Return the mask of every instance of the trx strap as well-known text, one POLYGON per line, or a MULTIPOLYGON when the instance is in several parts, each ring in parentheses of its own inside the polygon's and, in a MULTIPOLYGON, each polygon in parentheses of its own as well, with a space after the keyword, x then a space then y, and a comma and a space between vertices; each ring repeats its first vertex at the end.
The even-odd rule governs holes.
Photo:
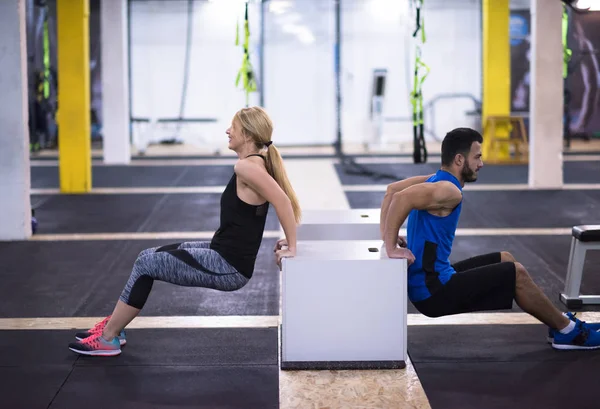
POLYGON ((48 100, 50 93, 50 47, 49 43, 48 22, 48 13, 46 9, 46 13, 44 21, 43 38, 43 63, 44 67, 43 90, 44 99, 48 100))
POLYGON ((37 98, 38 102, 45 102, 49 99, 50 93, 50 51, 48 25, 48 12, 46 7, 44 7, 42 16, 43 20, 42 27, 42 55, 43 69, 39 74, 37 86, 37 98))
MULTIPOLYGON (((429 67, 421 60, 421 49, 418 43, 415 47, 415 63, 413 89, 410 96, 413 113, 413 144, 414 142, 413 159, 414 163, 425 163, 427 160, 427 151, 424 136, 423 105, 422 85, 429 72, 429 67), (425 72, 420 76, 419 70, 424 68, 425 72)), ((421 8, 424 0, 416 0, 416 28, 412 36, 416 38, 420 30, 421 35, 419 43, 424 44, 426 41, 424 25, 424 21, 421 15, 421 8)))
MULTIPOLYGON (((46 117, 48 112, 53 111, 49 101, 50 93, 50 51, 49 38, 48 19, 49 17, 48 6, 43 3, 42 4, 40 19, 42 22, 41 31, 42 29, 42 56, 43 70, 38 73, 35 84, 36 94, 36 100, 38 103, 38 108, 44 115, 44 121, 47 121, 46 117)), ((30 150, 37 151, 42 148, 42 144, 40 142, 39 136, 37 136, 34 142, 30 144, 30 150)), ((45 143, 48 143, 49 135, 46 135, 45 143)), ((37 134, 37 129, 35 131, 37 134)))
MULTIPOLYGON (((243 50, 244 54, 242 64, 237 76, 235 84, 238 88, 241 79, 243 79, 243 87, 246 97, 246 108, 249 103, 249 93, 256 92, 257 88, 252 66, 250 61, 249 48, 249 40, 250 34, 248 16, 248 1, 245 5, 244 32, 244 37, 243 50)), ((239 38, 239 24, 236 28, 236 46, 240 45, 239 38)))
POLYGON ((572 56, 572 50, 568 48, 567 39, 568 30, 569 24, 569 17, 566 6, 567 5, 563 4, 562 29, 563 56, 563 78, 566 78, 568 74, 568 65, 570 60, 572 56))

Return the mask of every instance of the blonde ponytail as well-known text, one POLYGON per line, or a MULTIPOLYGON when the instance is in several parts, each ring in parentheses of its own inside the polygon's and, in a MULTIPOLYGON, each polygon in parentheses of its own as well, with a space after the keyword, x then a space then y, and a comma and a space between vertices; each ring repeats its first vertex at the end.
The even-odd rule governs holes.
POLYGON ((272 122, 265 110, 260 107, 252 107, 248 108, 244 108, 237 112, 235 116, 239 122, 245 135, 251 137, 257 149, 266 149, 266 165, 268 173, 272 176, 285 193, 291 202, 296 222, 299 223, 301 218, 301 211, 299 202, 289 180, 280 154, 276 147, 273 146, 271 139, 273 128, 272 122))
POLYGON ((295 217, 296 223, 300 223, 301 217, 301 209, 296 195, 287 176, 283 163, 283 161, 278 150, 275 146, 271 145, 267 149, 267 170, 286 194, 291 202, 295 217))

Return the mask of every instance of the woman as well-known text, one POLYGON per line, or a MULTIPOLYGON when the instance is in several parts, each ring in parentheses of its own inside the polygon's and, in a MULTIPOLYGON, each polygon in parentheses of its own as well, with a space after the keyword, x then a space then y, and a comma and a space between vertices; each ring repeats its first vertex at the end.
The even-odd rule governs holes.
POLYGON ((266 112, 260 107, 244 108, 236 113, 228 130, 229 142, 228 148, 236 152, 239 158, 234 167, 234 172, 221 197, 221 211, 220 226, 210 242, 184 242, 143 250, 135 261, 131 275, 112 314, 88 331, 76 334, 77 342, 69 343, 69 349, 77 353, 86 355, 113 356, 121 353, 121 346, 126 343, 124 328, 137 316, 144 305, 151 290, 154 280, 169 282, 177 285, 209 288, 224 291, 235 291, 245 286, 251 278, 263 235, 269 204, 273 205, 285 234, 285 239, 279 241, 275 249, 277 265, 281 268, 281 258, 294 257, 296 253, 296 227, 300 219, 300 208, 295 194, 287 177, 280 154, 272 144, 272 123, 266 112))

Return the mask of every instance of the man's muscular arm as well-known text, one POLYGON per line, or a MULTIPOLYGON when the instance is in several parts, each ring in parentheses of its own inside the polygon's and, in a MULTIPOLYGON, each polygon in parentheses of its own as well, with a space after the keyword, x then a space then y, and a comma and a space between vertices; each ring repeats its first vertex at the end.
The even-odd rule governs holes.
POLYGON ((462 199, 462 195, 459 189, 450 182, 441 181, 433 183, 423 183, 414 185, 394 194, 390 202, 388 213, 385 225, 384 238, 384 242, 386 250, 389 256, 396 248, 399 230, 412 209, 432 211, 446 209, 453 209, 462 199))
POLYGON ((395 193, 400 192, 405 189, 413 185, 423 183, 433 175, 428 175, 426 176, 416 176, 405 179, 391 184, 387 186, 386 193, 383 200, 381 207, 380 222, 380 227, 381 237, 384 241, 384 236, 385 230, 386 220, 392 198, 395 193))

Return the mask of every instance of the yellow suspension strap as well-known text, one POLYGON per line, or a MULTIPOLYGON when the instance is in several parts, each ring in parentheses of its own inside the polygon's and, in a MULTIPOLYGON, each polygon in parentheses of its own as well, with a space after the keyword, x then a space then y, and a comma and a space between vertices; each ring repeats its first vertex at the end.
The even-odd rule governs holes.
MULTIPOLYGON (((429 67, 421 60, 421 50, 418 39, 415 48, 415 63, 413 89, 410 96, 413 113, 413 142, 414 146, 413 155, 413 159, 414 163, 425 163, 427 160, 427 152, 424 135, 423 100, 422 87, 423 83, 429 72, 429 67), (425 70, 424 74, 420 74, 421 69, 425 70)), ((418 38, 417 36, 420 31, 420 43, 424 44, 426 41, 424 26, 424 20, 421 13, 421 9, 423 4, 423 0, 416 0, 412 3, 416 5, 416 28, 413 34, 413 38, 418 38)))
MULTIPOLYGON (((243 87, 246 97, 246 107, 248 107, 249 101, 249 93, 257 91, 257 86, 251 62, 250 63, 249 44, 249 40, 250 36, 248 16, 248 1, 246 1, 245 6, 244 31, 243 56, 242 64, 237 76, 235 84, 238 88, 241 79, 243 82, 243 87)), ((239 24, 236 28, 236 46, 240 45, 239 38, 239 24)))

